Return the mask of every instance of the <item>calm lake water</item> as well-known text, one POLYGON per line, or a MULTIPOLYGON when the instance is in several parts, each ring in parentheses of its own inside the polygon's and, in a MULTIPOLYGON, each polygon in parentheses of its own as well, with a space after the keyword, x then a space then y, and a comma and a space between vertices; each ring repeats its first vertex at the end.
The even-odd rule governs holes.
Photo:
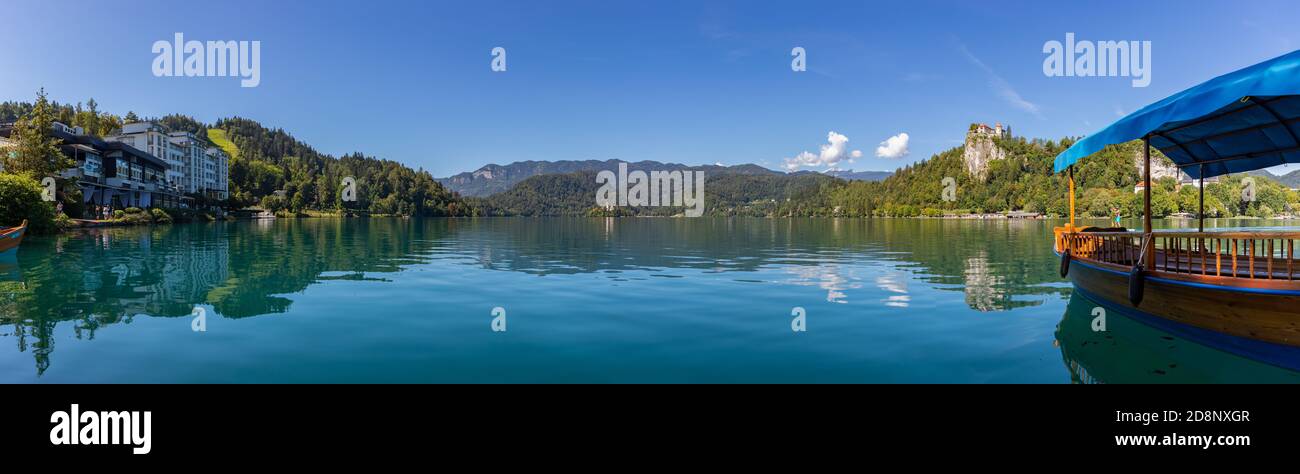
POLYGON ((1090 331, 1092 304, 1057 276, 1058 258, 1050 250, 1052 221, 793 219, 498 219, 303 219, 92 230, 25 241, 16 255, 0 261, 0 382, 1090 382, 1298 382, 1299 374, 1202 347, 1112 314, 1105 334, 1090 331), (806 333, 790 330, 796 306, 806 313, 806 333), (505 309, 506 332, 493 332, 493 308, 505 309), (193 331, 196 314, 204 314, 205 332, 193 331))

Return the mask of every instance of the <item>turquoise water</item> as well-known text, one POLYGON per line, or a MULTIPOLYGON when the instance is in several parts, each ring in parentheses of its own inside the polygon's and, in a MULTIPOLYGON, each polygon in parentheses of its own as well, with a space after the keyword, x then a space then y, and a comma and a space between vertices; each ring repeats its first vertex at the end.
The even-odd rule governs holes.
POLYGON ((1056 275, 1058 262, 1050 248, 1052 221, 662 218, 595 219, 303 219, 104 229, 27 240, 17 254, 0 261, 0 382, 1123 382, 1296 381, 1296 374, 1177 340, 1140 325, 1115 323, 1105 336, 1086 330, 1091 307, 1056 275), (806 332, 791 331, 794 308, 804 308, 806 332), (493 309, 504 309, 505 332, 493 331, 493 309), (205 331, 193 330, 200 312, 205 331))

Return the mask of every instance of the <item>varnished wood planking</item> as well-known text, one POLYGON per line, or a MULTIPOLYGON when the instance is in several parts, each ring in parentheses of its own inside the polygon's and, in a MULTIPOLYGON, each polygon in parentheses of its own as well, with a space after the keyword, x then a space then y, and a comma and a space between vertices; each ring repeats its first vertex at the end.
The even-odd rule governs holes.
MULTIPOLYGON (((1075 285, 1116 305, 1197 327, 1237 336, 1300 347, 1300 296, 1259 294, 1191 287, 1146 279, 1144 301, 1135 309, 1128 301, 1128 277, 1126 273, 1116 274, 1073 262, 1069 274, 1075 285)), ((1157 277, 1182 280, 1194 278, 1198 280, 1215 277, 1170 274, 1157 277)), ((1294 282, 1271 280, 1255 280, 1250 283, 1267 284, 1284 284, 1294 287, 1294 282)))

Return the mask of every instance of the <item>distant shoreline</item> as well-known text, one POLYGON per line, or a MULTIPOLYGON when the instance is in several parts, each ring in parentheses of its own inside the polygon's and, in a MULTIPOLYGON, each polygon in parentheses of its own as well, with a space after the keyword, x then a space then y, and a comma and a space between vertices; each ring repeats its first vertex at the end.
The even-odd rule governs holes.
MULTIPOLYGON (((285 219, 289 220, 306 219, 428 219, 605 219, 614 218, 637 219, 696 219, 682 216, 643 215, 611 216, 564 215, 528 216, 407 216, 388 214, 354 214, 313 212, 309 214, 289 215, 282 213, 273 216, 230 216, 208 220, 202 219, 179 219, 173 224, 256 221, 285 219)), ((861 220, 884 219, 913 220, 952 220, 991 221, 995 220, 1016 221, 1068 220, 1068 217, 1047 215, 1019 216, 1014 217, 1001 214, 969 214, 946 216, 733 216, 711 215, 700 216, 707 219, 730 218, 761 219, 857 219, 861 220)), ((141 223, 116 220, 99 221, 74 219, 75 224, 62 231, 70 231, 103 228, 172 225, 172 222, 141 223)), ((1206 218, 1207 221, 1226 220, 1274 221, 1300 221, 1300 217, 1274 217, 1270 218, 1242 216, 1234 217, 1206 218)), ((1108 223, 1110 219, 1103 217, 1075 217, 1079 222, 1108 223)), ((1176 217, 1156 217, 1156 221, 1179 221, 1196 222, 1196 218, 1176 217)), ((1140 221, 1140 218, 1126 217, 1123 221, 1140 221)))

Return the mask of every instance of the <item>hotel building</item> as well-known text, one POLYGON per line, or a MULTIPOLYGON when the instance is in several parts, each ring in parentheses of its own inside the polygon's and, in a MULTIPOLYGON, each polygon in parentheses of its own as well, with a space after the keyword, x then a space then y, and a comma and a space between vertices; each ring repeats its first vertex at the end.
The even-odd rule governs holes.
POLYGON ((180 191, 166 181, 167 163, 156 156, 125 143, 105 140, 87 134, 79 127, 70 127, 56 122, 51 135, 61 140, 60 149, 75 161, 76 167, 65 170, 59 174, 65 178, 76 179, 81 188, 85 202, 91 205, 108 205, 118 209, 129 207, 147 208, 154 207, 165 207, 174 208, 180 206, 180 191))
POLYGON ((158 124, 150 122, 124 124, 121 130, 106 139, 132 145, 164 159, 169 164, 165 180, 184 194, 202 195, 210 199, 221 200, 228 198, 228 156, 219 148, 212 145, 205 139, 186 131, 173 132, 158 124))
MULTIPOLYGON (((60 140, 60 150, 75 162, 75 166, 58 173, 61 177, 76 180, 81 188, 86 203, 90 205, 107 205, 117 209, 131 207, 148 208, 152 207, 179 208, 192 206, 194 200, 186 194, 199 194, 215 200, 228 198, 228 157, 218 148, 188 132, 170 132, 160 125, 147 122, 127 124, 113 135, 102 139, 85 133, 81 127, 72 127, 55 122, 50 135, 60 140)), ((12 132, 12 124, 0 126, 0 149, 13 142, 8 137, 12 132)))

